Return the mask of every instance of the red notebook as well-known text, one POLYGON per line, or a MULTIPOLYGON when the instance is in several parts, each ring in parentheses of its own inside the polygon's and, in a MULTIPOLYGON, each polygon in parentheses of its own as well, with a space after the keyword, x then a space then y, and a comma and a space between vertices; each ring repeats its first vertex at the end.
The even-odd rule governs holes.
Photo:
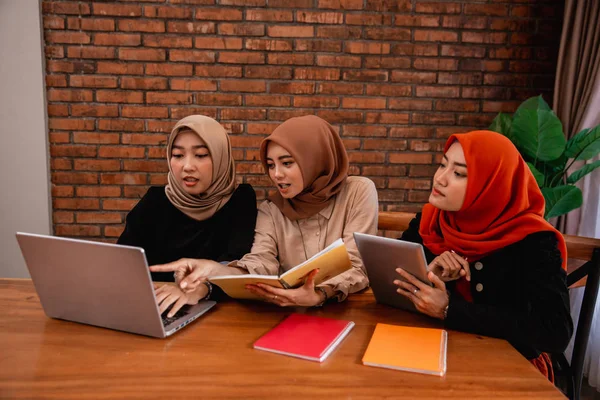
POLYGON ((292 314, 254 343, 254 349, 263 350, 319 362, 324 361, 339 344, 354 326, 354 322, 299 314, 292 314))

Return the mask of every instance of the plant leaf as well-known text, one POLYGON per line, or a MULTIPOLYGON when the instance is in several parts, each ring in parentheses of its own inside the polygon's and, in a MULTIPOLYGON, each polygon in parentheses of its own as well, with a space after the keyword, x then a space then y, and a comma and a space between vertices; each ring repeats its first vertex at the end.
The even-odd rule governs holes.
POLYGON ((562 128, 562 124, 558 118, 542 98, 543 97, 539 96, 527 100, 521 104, 515 113, 512 122, 512 133, 521 150, 534 160, 549 161, 557 159, 563 153, 566 143, 562 128))
POLYGON ((546 201, 545 219, 547 219, 565 214, 581 206, 583 201, 582 193, 580 189, 575 186, 569 185, 564 185, 551 188, 542 188, 542 193, 546 201))
POLYGON ((528 165, 539 187, 541 188, 544 186, 544 182, 545 178, 544 174, 539 171, 532 163, 528 162, 526 164, 528 165))
POLYGON ((600 152, 600 125, 592 129, 584 129, 578 133, 567 142, 565 153, 568 158, 576 158, 576 160, 588 160, 592 158, 600 152))
POLYGON ((500 112, 494 119, 490 125, 489 130, 502 134, 512 140, 511 137, 511 133, 512 117, 506 114, 500 112))
POLYGON ((567 183, 571 184, 576 182, 578 181, 584 176, 590 173, 597 168, 600 167, 600 160, 598 160, 590 164, 587 164, 580 169, 572 173, 567 179, 567 183))

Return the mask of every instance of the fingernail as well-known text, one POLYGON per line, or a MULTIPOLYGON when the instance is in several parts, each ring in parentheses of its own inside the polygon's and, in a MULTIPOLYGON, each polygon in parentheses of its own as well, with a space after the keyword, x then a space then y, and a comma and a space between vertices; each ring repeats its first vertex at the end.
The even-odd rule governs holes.
POLYGON ((398 283, 399 285, 399 281, 398 280, 394 280, 393 283, 397 285, 398 283))
POLYGON ((183 288, 187 287, 187 282, 184 281, 180 283, 180 286, 183 290, 183 288))

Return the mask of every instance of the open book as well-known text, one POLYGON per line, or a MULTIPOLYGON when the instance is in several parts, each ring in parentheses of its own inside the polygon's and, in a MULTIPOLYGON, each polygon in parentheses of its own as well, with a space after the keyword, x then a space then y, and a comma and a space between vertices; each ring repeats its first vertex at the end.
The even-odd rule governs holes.
POLYGON ((378 323, 362 360, 364 365, 387 368, 433 375, 443 376, 446 372, 447 332, 441 329, 398 326, 378 323))
POLYGON ((259 299, 259 297, 245 289, 245 285, 261 283, 275 287, 288 289, 300 286, 304 283, 304 279, 312 270, 317 269, 319 270, 315 278, 315 286, 326 281, 351 268, 351 262, 346 247, 340 238, 326 248, 306 261, 298 265, 279 276, 259 275, 255 274, 233 275, 218 276, 209 278, 210 282, 219 286, 225 293, 231 297, 239 299, 259 299))

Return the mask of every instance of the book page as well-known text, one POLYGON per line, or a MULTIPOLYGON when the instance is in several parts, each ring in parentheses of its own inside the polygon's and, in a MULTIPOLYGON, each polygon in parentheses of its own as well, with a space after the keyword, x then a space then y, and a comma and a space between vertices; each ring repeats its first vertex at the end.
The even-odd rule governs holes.
POLYGON ((315 284, 317 285, 334 277, 351 268, 351 262, 346 247, 340 238, 326 248, 309 259, 286 272, 280 276, 281 283, 287 288, 292 288, 300 286, 304 283, 304 277, 314 269, 319 269, 319 273, 315 276, 315 284))
POLYGON ((209 278, 210 282, 218 286, 230 297, 238 299, 248 299, 259 300, 263 298, 255 295, 246 289, 245 286, 249 284, 254 284, 261 283, 279 288, 283 288, 282 284, 279 281, 277 276, 250 274, 246 274, 242 275, 232 275, 218 276, 209 278))

